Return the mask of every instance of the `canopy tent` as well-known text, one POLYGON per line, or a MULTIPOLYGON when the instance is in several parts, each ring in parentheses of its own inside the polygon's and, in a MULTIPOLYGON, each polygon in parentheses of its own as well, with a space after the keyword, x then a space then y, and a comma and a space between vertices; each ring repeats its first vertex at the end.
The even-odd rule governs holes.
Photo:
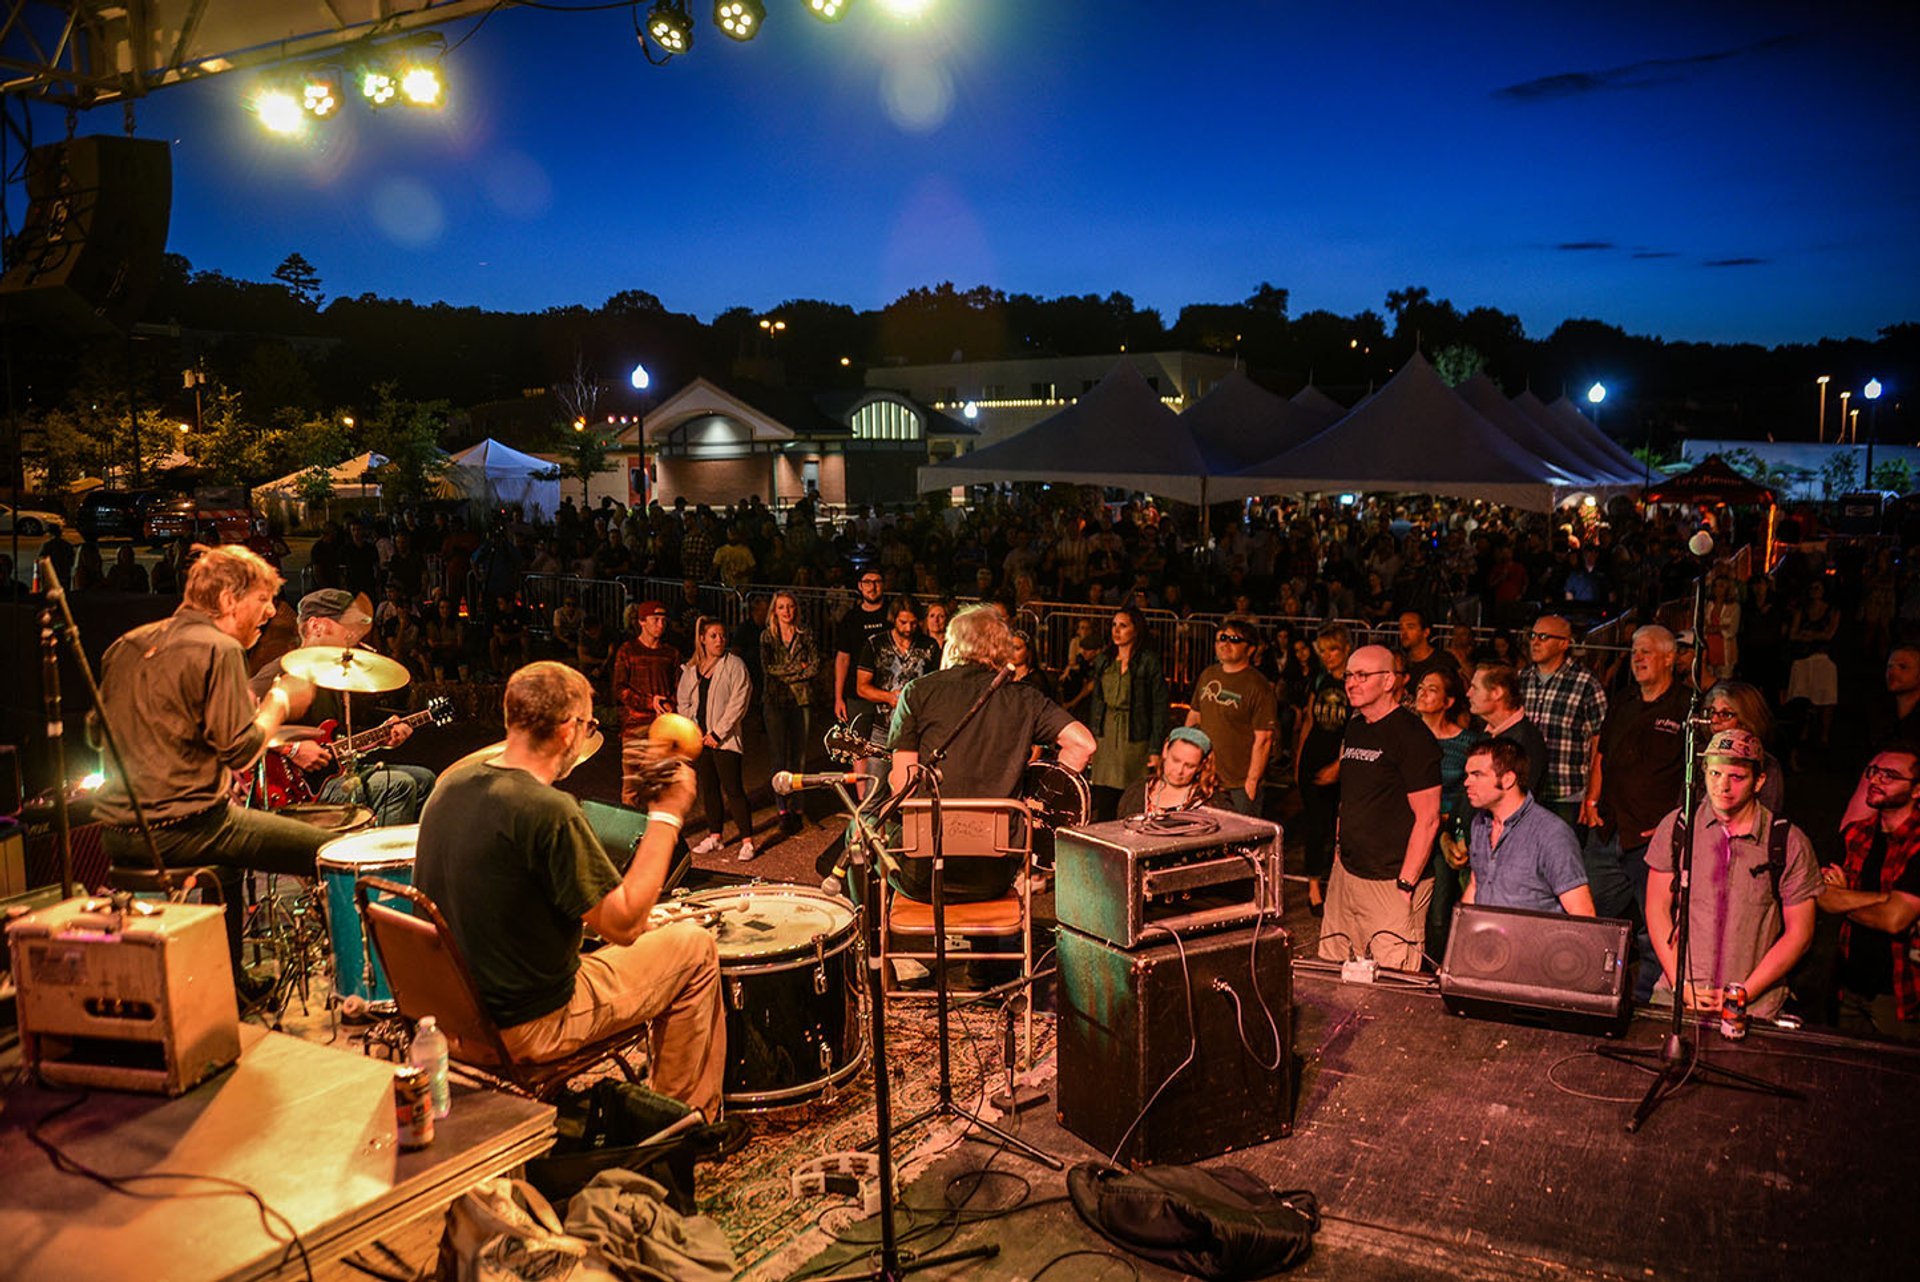
POLYGON ((1206 459, 1178 416, 1167 408, 1131 362, 1122 361, 1073 404, 1010 438, 919 469, 916 481, 921 492, 961 485, 1027 481, 1091 485, 1143 491, 1194 504, 1208 502, 1206 459))
POLYGON ((1291 403, 1309 417, 1309 421, 1317 422, 1317 430, 1322 430, 1336 422, 1348 412, 1347 408, 1309 382, 1291 398, 1291 403))
POLYGON ((1715 503, 1731 505, 1772 505, 1776 499, 1772 490, 1742 475, 1715 453, 1694 468, 1647 487, 1643 496, 1648 503, 1715 503))
POLYGON ((1484 373, 1478 373, 1454 389, 1457 395, 1527 451, 1534 454, 1595 491, 1617 490, 1639 485, 1639 475, 1628 476, 1601 459, 1597 452, 1582 448, 1583 444, 1543 425, 1519 410, 1484 373))
POLYGON ((555 465, 488 438, 452 456, 446 475, 470 498, 492 507, 519 505, 530 519, 551 520, 560 507, 560 484, 555 465))
MULTIPOLYGON (((326 470, 333 483, 333 496, 347 498, 378 498, 381 492, 377 477, 369 477, 369 473, 385 465, 388 460, 385 456, 370 451, 341 462, 326 470)), ((251 492, 256 505, 274 497, 299 497, 302 481, 312 469, 304 468, 255 488, 251 492)))
POLYGON ((1610 459, 1631 475, 1645 478, 1645 465, 1607 436, 1594 421, 1588 418, 1569 397, 1563 395, 1545 408, 1572 431, 1580 433, 1602 452, 1602 456, 1610 459))
POLYGON ((1290 491, 1408 491, 1490 501, 1538 511, 1550 511, 1565 492, 1575 488, 1572 478, 1521 447, 1446 386, 1426 358, 1417 351, 1388 383, 1334 425, 1293 450, 1213 482, 1217 497, 1244 497, 1290 491))
POLYGON ((1215 475, 1230 473, 1300 445, 1332 421, 1264 389, 1238 370, 1223 378, 1177 420, 1199 448, 1208 470, 1215 475))

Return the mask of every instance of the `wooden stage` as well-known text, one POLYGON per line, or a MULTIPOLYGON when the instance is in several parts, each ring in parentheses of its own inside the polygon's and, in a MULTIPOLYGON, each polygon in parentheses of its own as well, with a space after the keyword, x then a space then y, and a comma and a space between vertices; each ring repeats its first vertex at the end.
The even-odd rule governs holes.
POLYGON ((551 1146, 554 1111, 545 1105, 456 1084, 451 1115, 439 1121, 434 1144, 406 1153, 395 1144, 392 1066, 343 1047, 329 1047, 243 1025, 241 1062, 178 1099, 95 1090, 68 1110, 81 1093, 22 1084, 3 1097, 0 1122, 0 1277, 21 1282, 248 1279, 304 1276, 303 1264, 279 1220, 270 1232, 254 1202, 204 1180, 140 1180, 132 1197, 60 1170, 29 1140, 28 1129, 45 1118, 40 1134, 69 1157, 105 1174, 122 1177, 167 1172, 223 1177, 249 1187, 297 1229, 314 1267, 349 1253, 398 1226, 431 1215, 483 1180, 505 1172, 551 1146))

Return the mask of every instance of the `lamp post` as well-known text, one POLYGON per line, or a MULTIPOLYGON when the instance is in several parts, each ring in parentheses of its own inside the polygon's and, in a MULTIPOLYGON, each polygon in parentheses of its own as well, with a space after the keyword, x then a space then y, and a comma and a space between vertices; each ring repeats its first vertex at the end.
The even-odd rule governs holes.
POLYGON ((1866 456, 1866 476, 1867 488, 1872 489, 1876 488, 1873 481, 1873 452, 1877 437, 1877 405, 1883 391, 1883 386, 1877 378, 1872 378, 1863 387, 1862 394, 1869 404, 1869 437, 1866 456))
POLYGON ((1591 406, 1596 428, 1600 423, 1600 408, 1607 394, 1607 388, 1601 383, 1596 380, 1587 391, 1586 396, 1591 406))
POLYGON ((1817 443, 1824 443, 1824 424, 1826 415, 1827 389, 1831 377, 1827 375, 1821 375, 1816 379, 1819 389, 1819 407, 1817 429, 1817 443))
POLYGON ((1853 393, 1849 390, 1844 390, 1839 393, 1840 409, 1840 416, 1837 434, 1837 441, 1846 441, 1848 437, 1849 421, 1850 423, 1848 401, 1853 393))

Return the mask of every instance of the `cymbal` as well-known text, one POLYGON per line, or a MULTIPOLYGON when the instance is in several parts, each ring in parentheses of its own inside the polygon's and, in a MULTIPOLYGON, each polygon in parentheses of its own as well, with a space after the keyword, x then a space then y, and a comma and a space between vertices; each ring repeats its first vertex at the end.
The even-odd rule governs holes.
MULTIPOLYGON (((504 739, 470 752, 456 761, 448 768, 449 772, 470 764, 492 762, 505 752, 507 744, 504 739)), ((579 756, 574 763, 575 767, 594 756, 604 743, 604 736, 596 730, 588 736, 579 756)), ((564 778, 567 774, 563 774, 558 778, 564 778)))
POLYGON ((297 725, 283 725, 268 738, 266 746, 271 749, 291 743, 321 739, 326 733, 322 728, 297 725))
POLYGON ((366 650, 333 646, 308 646, 288 652, 281 657, 282 670, 291 675, 305 679, 322 688, 349 693, 378 693, 402 688, 412 680, 409 671, 396 660, 366 650))

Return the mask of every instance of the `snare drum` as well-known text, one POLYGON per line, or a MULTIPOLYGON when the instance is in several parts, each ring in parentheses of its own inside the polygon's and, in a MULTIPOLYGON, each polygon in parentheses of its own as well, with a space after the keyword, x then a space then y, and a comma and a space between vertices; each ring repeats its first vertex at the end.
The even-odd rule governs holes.
POLYGON ((698 892, 674 901, 686 913, 708 915, 716 939, 726 1012, 727 1057, 723 1094, 728 1109, 752 1110, 796 1105, 850 1080, 864 1068, 868 1051, 861 1011, 861 950, 853 909, 846 901, 818 890, 792 886, 748 886, 698 892))
MULTIPOLYGON (((339 999, 357 998, 389 1008, 393 999, 383 969, 365 937, 355 898, 355 885, 362 876, 376 876, 412 886, 418 825, 372 828, 323 844, 316 859, 317 872, 325 886, 329 935, 334 957, 334 992, 339 999)), ((369 899, 411 914, 411 904, 393 897, 374 894, 369 899)))

